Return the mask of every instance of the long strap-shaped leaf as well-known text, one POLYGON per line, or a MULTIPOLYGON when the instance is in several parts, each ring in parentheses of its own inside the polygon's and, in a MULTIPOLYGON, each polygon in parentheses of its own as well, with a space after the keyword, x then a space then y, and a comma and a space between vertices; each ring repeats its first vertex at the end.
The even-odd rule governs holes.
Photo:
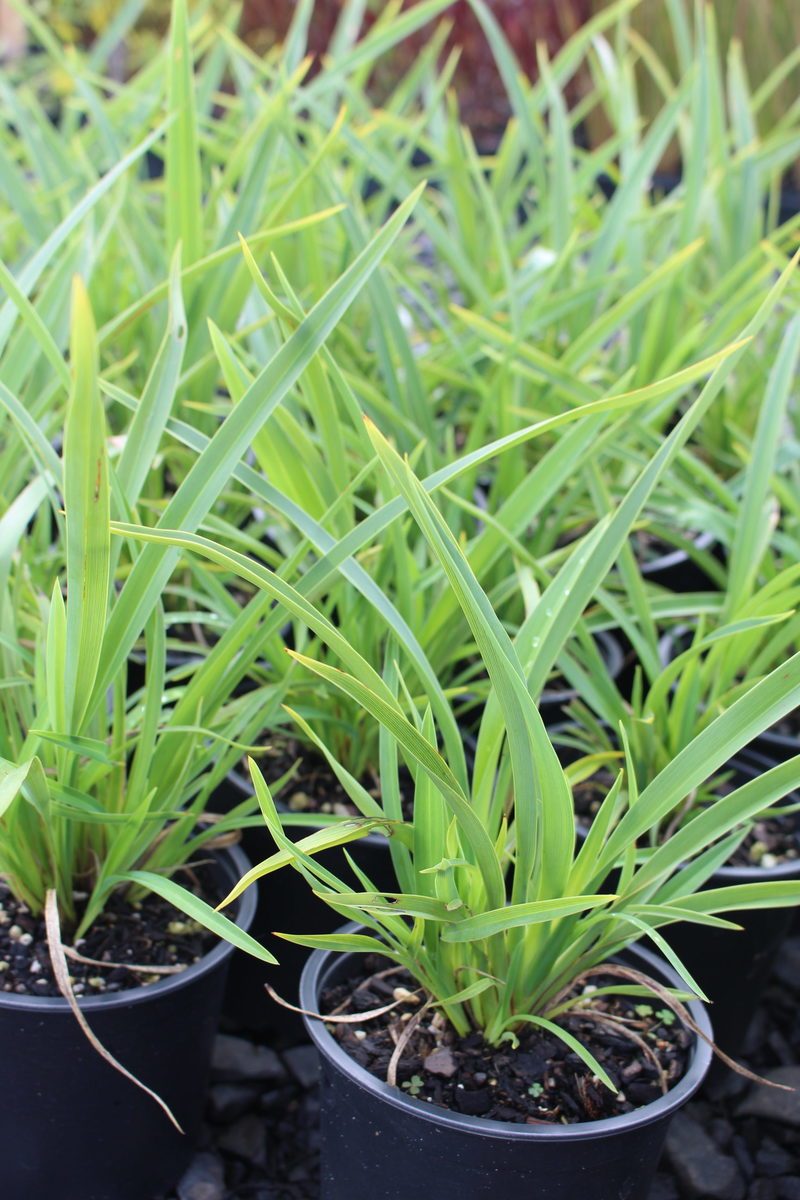
POLYGON ((493 907, 504 903, 505 891, 501 867, 492 841, 453 773, 436 748, 402 715, 393 699, 390 703, 355 678, 337 669, 292 651, 293 657, 349 695, 386 728, 407 753, 412 756, 440 791, 457 820, 466 844, 469 848, 482 875, 489 905, 493 907))
MULTIPOLYGON (((744 830, 748 822, 800 785, 800 755, 757 776, 698 813, 653 853, 634 876, 632 890, 637 891, 661 879, 666 878, 682 864, 695 857, 703 847, 715 844, 732 830, 744 830)), ((676 894, 684 894, 688 889, 681 887, 682 870, 674 879, 671 888, 676 894)), ((800 904, 800 883, 796 894, 800 904)))
POLYGON ((167 130, 165 168, 166 209, 168 252, 173 254, 180 240, 186 262, 191 264, 201 256, 203 248, 202 221, 203 206, 202 201, 193 61, 189 38, 186 0, 173 0, 171 26, 169 87, 169 110, 174 119, 167 130))
POLYGON ((227 549, 198 534, 112 522, 111 528, 114 532, 162 547, 176 547, 196 551, 267 593, 294 617, 300 620, 330 647, 358 678, 379 694, 384 701, 400 711, 395 699, 378 673, 345 638, 334 624, 296 589, 268 568, 237 551, 227 549))
POLYGON ((369 421, 367 427, 379 458, 408 505, 446 575, 469 624, 485 664, 502 711, 514 776, 517 852, 512 895, 514 902, 530 899, 529 886, 534 887, 533 895, 559 894, 572 860, 574 825, 571 793, 527 686, 524 671, 510 639, 456 541, 421 482, 369 421))
POLYGON ((149 375, 139 403, 127 432, 124 446, 117 467, 117 477, 128 504, 133 507, 137 502, 163 436, 165 424, 170 413, 177 389, 186 344, 187 330, 181 287, 181 257, 178 249, 171 260, 169 279, 169 306, 165 333, 149 375))
POLYGON ((633 523, 650 495, 724 385, 751 341, 767 321, 796 270, 800 255, 799 251, 783 272, 746 328, 740 341, 730 346, 695 401, 648 462, 599 537, 593 534, 576 548, 546 591, 517 636, 523 642, 538 637, 538 651, 533 662, 529 683, 534 694, 539 694, 570 631, 618 555, 633 523))
POLYGON ((796 377, 798 360, 800 356, 800 317, 796 316, 789 324, 770 374, 768 384, 760 410, 756 433, 745 475, 745 483, 730 558, 727 592, 722 614, 722 619, 730 619, 751 592, 771 529, 770 516, 765 507, 776 460, 781 444, 786 410, 796 377))
POLYGON ((109 485, 105 417, 99 390, 95 325, 83 282, 76 277, 73 288, 71 356, 73 378, 65 425, 64 444, 64 493, 67 537, 67 618, 65 659, 62 685, 69 728, 63 732, 79 733, 100 663, 109 602, 109 578, 110 574, 109 485))

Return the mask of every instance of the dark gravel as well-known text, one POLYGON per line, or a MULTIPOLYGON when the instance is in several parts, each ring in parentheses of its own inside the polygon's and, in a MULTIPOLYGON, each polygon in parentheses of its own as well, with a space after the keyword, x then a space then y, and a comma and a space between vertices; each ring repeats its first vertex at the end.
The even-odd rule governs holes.
MULTIPOLYGON (((800 935, 787 940, 742 1049, 741 1062, 769 1078, 799 1088, 794 1094, 767 1088, 726 1071, 674 1120, 649 1200, 800 1200, 800 935)), ((244 1030, 228 1030, 218 1044, 203 1142, 189 1172, 167 1200, 319 1200, 318 1094, 314 1078, 314 1051, 310 1046, 244 1030)))

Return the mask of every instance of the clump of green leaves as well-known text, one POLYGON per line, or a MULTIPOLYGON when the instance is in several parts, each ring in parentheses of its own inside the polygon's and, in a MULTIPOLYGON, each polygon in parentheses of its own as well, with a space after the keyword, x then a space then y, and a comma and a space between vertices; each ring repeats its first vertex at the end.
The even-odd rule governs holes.
MULTIPOLYGON (((639 658, 630 700, 622 695, 616 683, 599 669, 592 645, 573 643, 561 666, 581 698, 570 705, 568 726, 557 735, 561 744, 586 754, 592 762, 622 762, 624 747, 634 789, 649 785, 687 745, 734 706, 746 703, 746 694, 800 647, 800 570, 795 563, 783 561, 773 539, 787 438, 790 399, 800 357, 800 319, 795 315, 786 323, 757 414, 754 431, 735 489, 720 489, 717 506, 696 496, 694 508, 705 528, 718 528, 725 550, 725 566, 719 568, 720 588, 699 595, 673 596, 644 585, 630 545, 624 547, 615 572, 596 593, 598 603, 627 637, 639 658)), ((652 843, 666 839, 702 807, 716 802, 721 777, 710 778, 649 833, 652 843)), ((608 492, 596 476, 594 488, 597 504, 609 503, 608 492)))
MULTIPOLYGON (((119 527, 132 537, 190 548, 236 569, 304 619, 343 661, 343 670, 294 652, 295 660, 361 704, 381 725, 381 804, 368 794, 316 739, 364 817, 292 842, 284 832, 270 792, 253 762, 251 772, 260 807, 279 850, 243 877, 232 896, 265 874, 291 863, 336 912, 362 921, 365 932, 291 938, 305 945, 383 953, 409 970, 461 1034, 476 1026, 496 1045, 529 1023, 559 1034, 603 1078, 599 1066, 562 1023, 578 1002, 570 991, 631 942, 647 936, 683 971, 659 928, 681 919, 728 928, 720 913, 753 904, 782 906, 796 902, 795 886, 777 883, 700 891, 726 847, 740 839, 750 817, 784 794, 800 779, 800 758, 773 770, 725 797, 715 809, 698 814, 672 839, 642 862, 636 857, 636 841, 774 715, 787 711, 800 699, 800 656, 795 655, 694 739, 640 794, 622 793, 620 776, 611 785, 585 843, 576 851, 570 784, 543 726, 532 696, 615 559, 643 505, 746 348, 741 342, 723 355, 687 412, 637 478, 624 502, 578 542, 534 610, 512 640, 499 620, 429 492, 374 427, 367 426, 378 460, 422 533, 468 622, 491 683, 471 773, 460 756, 440 752, 435 710, 412 701, 389 646, 381 674, 305 600, 275 580, 271 573, 200 537, 119 527), (316 852, 376 830, 388 831, 399 890, 380 893, 354 862, 360 891, 317 862, 316 852), (398 773, 402 758, 414 778, 414 822, 403 819, 398 773), (615 894, 601 890, 613 868, 621 872, 615 894)), ((765 302, 749 333, 757 331, 786 285, 787 274, 765 302)), ((632 986, 648 990, 638 977, 632 986)))

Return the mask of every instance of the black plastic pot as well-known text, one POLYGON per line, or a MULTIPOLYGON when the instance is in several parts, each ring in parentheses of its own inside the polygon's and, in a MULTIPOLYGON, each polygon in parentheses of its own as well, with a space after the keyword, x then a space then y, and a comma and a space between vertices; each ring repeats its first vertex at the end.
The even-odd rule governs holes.
MULTIPOLYGON (((721 915, 741 926, 739 932, 683 923, 661 930, 669 942, 710 1000, 717 1045, 734 1058, 741 1053, 741 1046, 782 943, 788 934, 794 917, 794 910, 790 908, 736 910, 721 915)), ((800 904, 800 859, 793 859, 771 867, 726 865, 718 869, 705 886, 715 888, 758 882, 796 881, 800 904)), ((752 777, 757 768, 749 762, 738 760, 733 764, 741 774, 752 777)), ((716 1081, 722 1077, 722 1065, 715 1062, 712 1077, 716 1081)))
MULTIPOLYGON (((648 581, 677 593, 684 593, 698 591, 717 590, 719 585, 687 551, 680 548, 676 548, 640 564, 641 575, 648 581)), ((697 550, 714 552, 715 540, 711 533, 706 532, 697 535, 693 540, 697 550)), ((717 545, 717 551, 721 554, 721 548, 717 545)))
MULTIPOLYGON (((306 1018, 307 1030, 321 1055, 321 1200, 378 1200, 391 1197, 433 1196, 442 1200, 645 1200, 671 1117, 700 1086, 712 1053, 705 1042, 697 1040, 686 1076, 666 1096, 629 1114, 608 1120, 572 1125, 524 1125, 471 1117, 419 1101, 371 1076, 345 1053, 321 1021, 306 1018)), ((320 992, 352 973, 353 956, 316 951, 310 956, 301 981, 301 1006, 318 1012, 320 992)), ((624 958, 673 986, 678 981, 669 967, 653 955, 635 946, 624 958)), ((710 1037, 710 1025, 703 1006, 694 1001, 690 1007, 695 1022, 710 1037)))
MULTIPOLYGON (((772 727, 756 737, 743 754, 749 761, 775 764, 784 762, 800 753, 800 735, 796 733, 784 732, 787 723, 783 722, 779 727, 772 727)), ((797 716, 793 723, 797 726, 799 722, 797 716)))
MULTIPOLYGON (((254 1031, 271 1030, 287 1038, 302 1035, 302 1018, 273 1001, 263 988, 266 982, 285 1000, 297 1006, 300 976, 307 957, 306 948, 273 937, 274 932, 304 934, 330 933, 341 923, 341 917, 313 893, 304 877, 291 867, 284 867, 279 872, 266 876, 250 889, 256 908, 252 926, 253 936, 269 948, 279 961, 277 965, 266 964, 237 950, 232 959, 223 1007, 223 1014, 239 1027, 254 1031)), ((396 890, 396 879, 387 838, 379 834, 370 834, 348 845, 348 852, 379 890, 396 890)), ((265 825, 242 830, 242 845, 249 859, 257 864, 275 852, 274 842, 265 825)), ((230 808, 250 794, 249 781, 233 771, 227 778, 228 799, 216 792, 214 807, 230 808)), ((350 871, 341 847, 314 856, 321 865, 360 886, 350 871)), ((288 835, 296 839, 306 835, 313 829, 287 826, 288 835)))
MULTIPOLYGON (((182 972, 141 988, 83 999, 81 1009, 104 1046, 128 1069, 167 1101, 185 1132, 178 1133, 156 1102, 107 1064, 89 1044, 63 999, 0 993, 0 1093, 4 1098, 0 1140, 0 1192, 5 1200, 148 1200, 175 1185, 193 1157, 200 1130, 213 1039, 216 1033, 231 945, 220 942, 202 959, 182 972)), ((250 867, 243 852, 234 847, 215 855, 220 885, 226 889, 250 867)), ((254 913, 255 897, 242 897, 236 923, 246 930, 254 913)))

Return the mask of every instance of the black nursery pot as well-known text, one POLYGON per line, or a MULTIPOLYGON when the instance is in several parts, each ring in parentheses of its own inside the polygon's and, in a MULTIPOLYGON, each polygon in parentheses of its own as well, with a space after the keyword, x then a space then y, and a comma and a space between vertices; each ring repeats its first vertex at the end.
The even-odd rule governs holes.
MULTIPOLYGON (((679 923, 664 930, 667 940, 710 1000, 717 1046, 734 1058, 741 1053, 741 1046, 782 943, 788 934, 795 914, 793 908, 753 909, 721 914, 742 928, 735 931, 688 923, 679 923)), ((717 869, 705 887, 715 888, 760 882, 796 881, 800 902, 800 859, 790 859, 771 867, 726 865, 717 869)), ((732 765, 741 776, 754 777, 758 767, 745 760, 735 760, 732 765)), ((717 1061, 712 1070, 712 1082, 716 1083, 724 1077, 722 1063, 717 1061)))
MULTIPOLYGON (((87 998, 80 1007, 102 1044, 130 1071, 165 1100, 185 1131, 179 1134, 155 1101, 105 1062, 89 1044, 64 999, 0 993, 0 1093, 4 1098, 0 1138, 0 1192, 5 1200, 148 1200, 174 1186, 192 1159, 200 1131, 212 1049, 232 946, 221 941, 205 957, 182 972, 137 989, 87 998)), ((250 866, 243 852, 236 847, 217 853, 215 870, 221 887, 227 890, 250 866)), ((244 894, 235 922, 246 930, 254 915, 255 898, 244 894)))
MULTIPOLYGON (((700 564, 684 549, 675 548, 641 564, 640 569, 641 574, 645 579, 670 591, 680 593, 717 589, 718 585, 706 572, 700 564)), ((722 557, 722 549, 709 531, 696 535, 693 541, 699 551, 713 551, 717 557, 722 557)))
MULTIPOLYGON (((709 1065, 711 1053, 708 1043, 697 1039, 686 1075, 666 1096, 629 1114, 606 1120, 573 1125, 525 1125, 472 1117, 419 1101, 373 1077, 347 1055, 321 1021, 306 1017, 307 1030, 321 1054, 321 1200, 388 1200, 395 1197, 434 1196, 441 1200, 645 1200, 671 1117, 697 1090, 709 1065)), ((315 951, 310 956, 301 981, 301 1006, 309 1011, 319 1011, 319 996, 326 987, 349 977, 354 956, 315 951)), ((636 946, 622 958, 675 987, 679 982, 667 964, 636 946)), ((689 1004, 693 1019, 710 1038, 710 1023, 700 1002, 689 1004)))
MULTIPOLYGON (((238 950, 232 959, 223 1006, 223 1016, 237 1027, 253 1031, 269 1030, 281 1037, 293 1039, 303 1035, 301 1016, 275 1003, 265 990, 266 982, 286 1001, 297 1006, 300 978, 308 953, 304 947, 273 938, 274 932, 305 935, 332 932, 341 922, 342 917, 315 895, 303 876, 291 867, 286 867, 265 877, 248 890, 256 906, 251 932, 256 939, 270 948, 278 960, 278 964, 266 964, 238 950)), ((370 834, 347 845, 348 852, 379 890, 394 891, 397 885, 387 838, 379 834, 370 834)), ((242 843, 249 860, 258 863, 275 852, 275 844, 265 825, 242 830, 242 843)), ((223 809, 232 807, 250 793, 247 782, 233 771, 226 780, 227 800, 220 791, 214 799, 223 809)), ((351 876, 342 848, 338 847, 314 856, 320 865, 347 878, 351 876)), ((288 836, 299 838, 313 832, 310 827, 287 827, 288 836)))
POLYGON ((743 754, 747 759, 758 764, 772 765, 784 762, 800 753, 800 714, 795 713, 775 727, 771 727, 756 737, 743 754), (790 726, 795 726, 792 732, 790 726))

